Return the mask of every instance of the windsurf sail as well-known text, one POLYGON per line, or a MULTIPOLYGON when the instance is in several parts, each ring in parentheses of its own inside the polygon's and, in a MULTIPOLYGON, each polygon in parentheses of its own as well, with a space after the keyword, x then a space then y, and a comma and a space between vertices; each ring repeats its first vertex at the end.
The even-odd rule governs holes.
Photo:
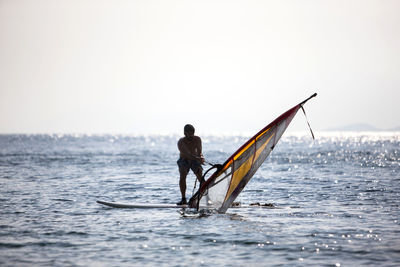
POLYGON ((245 143, 221 165, 219 165, 217 169, 207 180, 192 197, 189 202, 189 206, 199 208, 199 206, 204 207, 214 208, 223 214, 229 208, 246 185, 274 148, 277 143, 300 108, 309 100, 317 95, 316 93, 284 113, 262 129, 245 143))

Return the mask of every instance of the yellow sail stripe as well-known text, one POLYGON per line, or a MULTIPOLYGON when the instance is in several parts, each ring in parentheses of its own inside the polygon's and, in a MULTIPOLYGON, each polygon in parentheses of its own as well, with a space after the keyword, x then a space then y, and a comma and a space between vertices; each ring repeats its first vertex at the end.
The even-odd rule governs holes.
POLYGON ((234 160, 237 160, 250 146, 255 143, 255 142, 254 138, 251 142, 248 143, 250 144, 245 145, 247 146, 243 148, 238 154, 234 156, 234 160))
POLYGON ((272 128, 269 128, 259 134, 248 144, 236 155, 235 154, 234 160, 238 159, 250 146, 254 144, 256 140, 257 140, 263 135, 271 129, 272 128))
MULTIPOLYGON (((252 165, 253 161, 253 157, 251 155, 234 173, 232 178, 231 181, 229 189, 224 201, 226 201, 228 198, 236 188, 242 179, 249 171, 252 165)), ((255 154, 254 161, 256 161, 271 139, 275 134, 274 132, 268 139, 260 148, 258 148, 255 154)))
POLYGON ((265 148, 265 146, 269 143, 271 139, 275 134, 274 132, 263 145, 258 149, 257 149, 254 161, 256 161, 261 153, 265 148))
POLYGON ((221 174, 223 172, 230 167, 233 162, 232 158, 224 167, 220 172, 221 174))
POLYGON ((267 129, 258 135, 255 139, 257 140, 267 132, 271 129, 271 127, 267 129))
POLYGON ((244 152, 245 151, 257 140, 263 135, 271 129, 272 128, 269 128, 267 129, 258 135, 245 147, 236 155, 235 154, 234 159, 229 161, 220 172, 221 173, 223 172, 230 167, 233 162, 233 160, 235 160, 241 156, 244 152))

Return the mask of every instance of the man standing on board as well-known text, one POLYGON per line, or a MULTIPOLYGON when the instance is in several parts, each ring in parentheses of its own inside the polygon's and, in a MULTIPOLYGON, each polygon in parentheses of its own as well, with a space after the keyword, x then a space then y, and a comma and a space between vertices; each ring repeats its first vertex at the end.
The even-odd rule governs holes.
POLYGON ((187 175, 191 169, 196 176, 200 182, 200 186, 204 182, 204 178, 202 176, 202 166, 201 166, 204 162, 204 158, 202 154, 202 145, 201 138, 194 135, 195 129, 192 125, 188 124, 184 128, 184 133, 185 137, 180 138, 177 145, 180 152, 180 157, 177 163, 179 167, 180 179, 179 183, 181 195, 182 197, 181 201, 176 204, 179 205, 187 204, 186 197, 186 179, 187 175))

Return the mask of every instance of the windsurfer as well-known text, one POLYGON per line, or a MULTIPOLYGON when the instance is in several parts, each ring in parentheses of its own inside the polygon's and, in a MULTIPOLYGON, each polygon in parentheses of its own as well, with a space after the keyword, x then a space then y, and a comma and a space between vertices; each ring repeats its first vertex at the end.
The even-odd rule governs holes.
POLYGON ((204 182, 204 178, 202 176, 202 172, 203 170, 201 165, 205 162, 204 158, 202 154, 202 145, 201 138, 194 135, 195 129, 192 125, 188 124, 184 126, 184 133, 185 137, 180 138, 177 145, 180 152, 180 157, 177 163, 179 168, 180 178, 179 182, 181 195, 181 201, 176 204, 179 205, 187 204, 186 197, 186 178, 190 170, 191 169, 196 176, 200 183, 200 185, 204 182))

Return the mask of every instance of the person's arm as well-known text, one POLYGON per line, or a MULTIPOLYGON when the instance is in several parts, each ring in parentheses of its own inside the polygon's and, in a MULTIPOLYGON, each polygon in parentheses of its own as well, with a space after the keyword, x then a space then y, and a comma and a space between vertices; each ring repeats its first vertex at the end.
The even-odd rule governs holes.
POLYGON ((197 148, 198 156, 200 157, 200 161, 203 165, 205 161, 203 154, 202 153, 202 142, 200 136, 198 139, 198 144, 197 148))

